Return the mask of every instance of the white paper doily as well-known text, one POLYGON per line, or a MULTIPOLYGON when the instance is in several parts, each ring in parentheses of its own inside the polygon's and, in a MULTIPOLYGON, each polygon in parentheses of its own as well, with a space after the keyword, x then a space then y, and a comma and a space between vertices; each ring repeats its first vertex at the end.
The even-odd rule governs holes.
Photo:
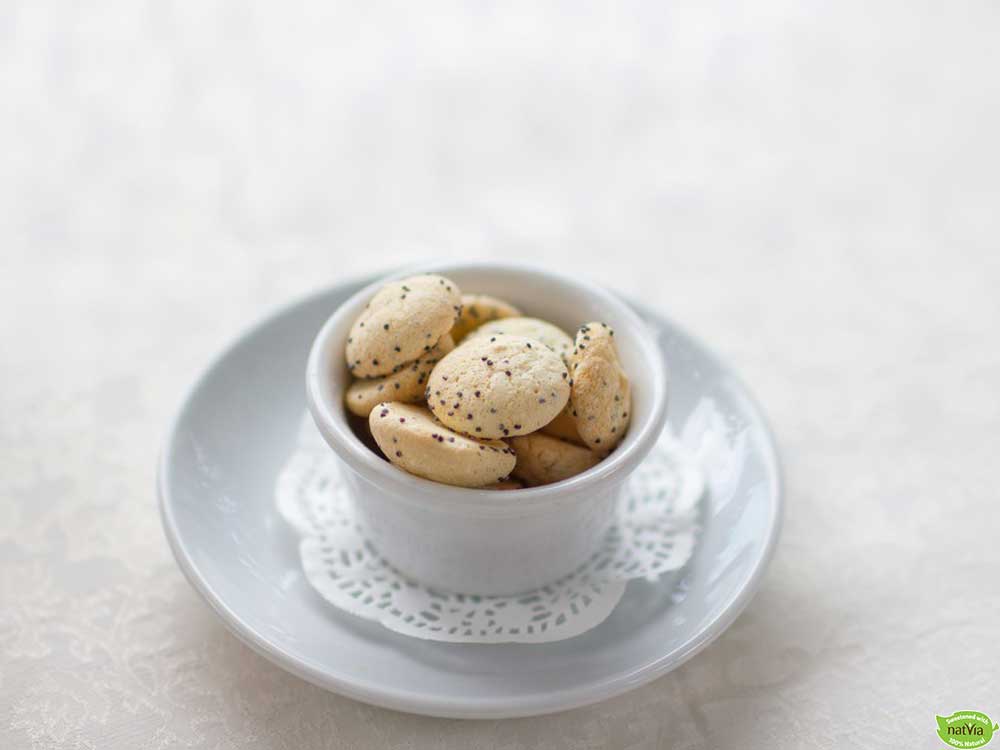
POLYGON ((275 488, 278 512, 301 534, 300 555, 306 578, 322 597, 339 609, 379 623, 393 631, 424 639, 464 643, 539 642, 557 641, 583 633, 606 619, 620 600, 629 579, 655 580, 661 574, 680 569, 689 560, 697 537, 697 507, 705 486, 703 476, 695 461, 667 431, 630 480, 628 491, 618 509, 618 522, 607 532, 602 549, 579 569, 563 579, 529 593, 513 596, 481 596, 438 592, 404 577, 383 559, 366 536, 353 511, 353 505, 343 488, 338 461, 307 416, 301 428, 297 447, 280 472, 275 488))

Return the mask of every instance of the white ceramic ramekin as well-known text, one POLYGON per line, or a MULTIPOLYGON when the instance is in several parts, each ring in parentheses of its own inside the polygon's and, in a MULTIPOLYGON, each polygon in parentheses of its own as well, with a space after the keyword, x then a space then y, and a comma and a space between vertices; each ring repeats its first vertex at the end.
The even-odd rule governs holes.
POLYGON ((558 273, 522 265, 499 263, 440 263, 390 276, 358 292, 335 311, 314 340, 307 367, 306 384, 310 411, 323 437, 346 465, 345 478, 350 494, 380 553, 402 572, 427 585, 452 591, 486 595, 519 593, 549 583, 573 571, 598 549, 629 475, 647 455, 665 426, 668 372, 655 333, 619 298, 591 283, 558 273), (343 356, 349 327, 376 290, 389 279, 423 272, 440 273, 454 280, 462 290, 493 295, 517 305, 525 314, 554 322, 571 334, 586 321, 604 321, 614 328, 619 357, 632 382, 632 415, 628 434, 613 453, 587 472, 552 485, 515 491, 488 491, 447 486, 405 473, 372 452, 351 430, 342 398, 350 379, 343 356))

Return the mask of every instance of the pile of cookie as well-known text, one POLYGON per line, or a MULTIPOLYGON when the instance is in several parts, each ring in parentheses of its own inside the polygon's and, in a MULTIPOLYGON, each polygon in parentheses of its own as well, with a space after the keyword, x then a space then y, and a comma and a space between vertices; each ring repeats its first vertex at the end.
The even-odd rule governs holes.
POLYGON ((619 362, 613 342, 614 331, 602 322, 581 325, 574 339, 552 323, 525 316, 514 306, 491 296, 462 293, 456 283, 440 275, 426 274, 387 283, 372 298, 350 328, 346 346, 347 366, 355 379, 344 394, 348 411, 365 419, 376 446, 389 461, 409 473, 449 485, 488 489, 516 489, 560 481, 593 467, 617 445, 628 427, 631 396, 629 380, 619 362))

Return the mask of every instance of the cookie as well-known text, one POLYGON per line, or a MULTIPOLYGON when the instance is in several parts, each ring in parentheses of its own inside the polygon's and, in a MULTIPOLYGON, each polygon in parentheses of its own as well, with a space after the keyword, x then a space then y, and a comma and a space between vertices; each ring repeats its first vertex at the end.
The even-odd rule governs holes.
POLYGON ((536 340, 518 336, 498 334, 490 337, 478 336, 468 339, 443 358, 433 369, 425 395, 429 406, 437 418, 451 429, 479 438, 494 439, 531 433, 554 419, 567 403, 570 391, 567 368, 561 358, 536 340))
POLYGON ((367 418, 375 405, 384 401, 415 403, 423 400, 426 382, 435 364, 455 347, 450 334, 445 334, 430 351, 415 361, 408 363, 398 372, 377 378, 356 380, 347 390, 345 396, 345 404, 352 413, 367 418))
POLYGON ((601 322, 592 322, 582 325, 577 331, 571 356, 586 354, 590 356, 599 356, 614 361, 618 361, 617 353, 614 344, 614 330, 605 323, 601 322))
POLYGON ((540 430, 543 433, 577 445, 583 445, 583 442, 577 430, 575 418, 572 415, 571 405, 568 403, 566 407, 549 423, 543 426, 540 430))
POLYGON ((458 342, 471 332, 486 323, 495 320, 519 316, 521 312, 514 306, 494 297, 478 294, 462 294, 461 299, 462 311, 451 331, 451 335, 454 341, 458 342))
POLYGON ((355 321, 349 332, 345 352, 348 368, 355 377, 370 378, 386 375, 401 370, 406 363, 412 362, 431 350, 441 337, 451 329, 461 310, 461 296, 459 288, 449 279, 434 274, 426 274, 388 283, 378 291, 355 321))
POLYGON ((514 450, 501 440, 477 440, 452 431, 435 420, 431 412, 422 406, 388 402, 376 405, 370 413, 369 424, 373 437, 388 460, 408 473, 446 484, 465 487, 480 487, 505 480, 514 468, 516 459, 514 450))
POLYGON ((631 404, 630 381, 620 365, 613 343, 613 330, 603 323, 588 323, 579 329, 574 350, 570 357, 572 375, 571 412, 581 439, 586 446, 603 455, 615 447, 627 429, 631 404))
POLYGON ((466 340, 483 337, 490 337, 500 334, 506 334, 526 337, 539 341, 565 359, 572 351, 574 343, 571 337, 555 325, 536 318, 522 317, 513 317, 487 323, 473 331, 466 340))
POLYGON ((514 438, 509 441, 517 454, 517 462, 512 474, 532 486, 547 484, 564 480, 588 469, 597 464, 601 459, 595 453, 585 448, 539 433, 514 438))

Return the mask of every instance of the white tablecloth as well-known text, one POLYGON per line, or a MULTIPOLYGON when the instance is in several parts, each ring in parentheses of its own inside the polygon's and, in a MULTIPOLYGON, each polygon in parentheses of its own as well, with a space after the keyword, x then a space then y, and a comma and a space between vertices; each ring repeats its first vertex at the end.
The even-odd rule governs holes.
POLYGON ((656 748, 937 747, 934 715, 975 708, 1000 719, 1000 513, 996 477, 1000 447, 1000 274, 998 6, 995 2, 635 2, 596 7, 574 2, 372 4, 11 0, 0 15, 0 748, 31 748, 656 748), (215 351, 265 310, 345 275, 429 257, 512 257, 570 269, 655 305, 704 339, 742 372, 772 418, 786 461, 788 506, 784 538, 759 596, 719 642, 674 673, 619 699, 551 717, 499 722, 448 722, 389 712, 326 693, 268 664, 230 636, 175 568, 158 523, 154 463, 169 418, 183 390, 215 351))

